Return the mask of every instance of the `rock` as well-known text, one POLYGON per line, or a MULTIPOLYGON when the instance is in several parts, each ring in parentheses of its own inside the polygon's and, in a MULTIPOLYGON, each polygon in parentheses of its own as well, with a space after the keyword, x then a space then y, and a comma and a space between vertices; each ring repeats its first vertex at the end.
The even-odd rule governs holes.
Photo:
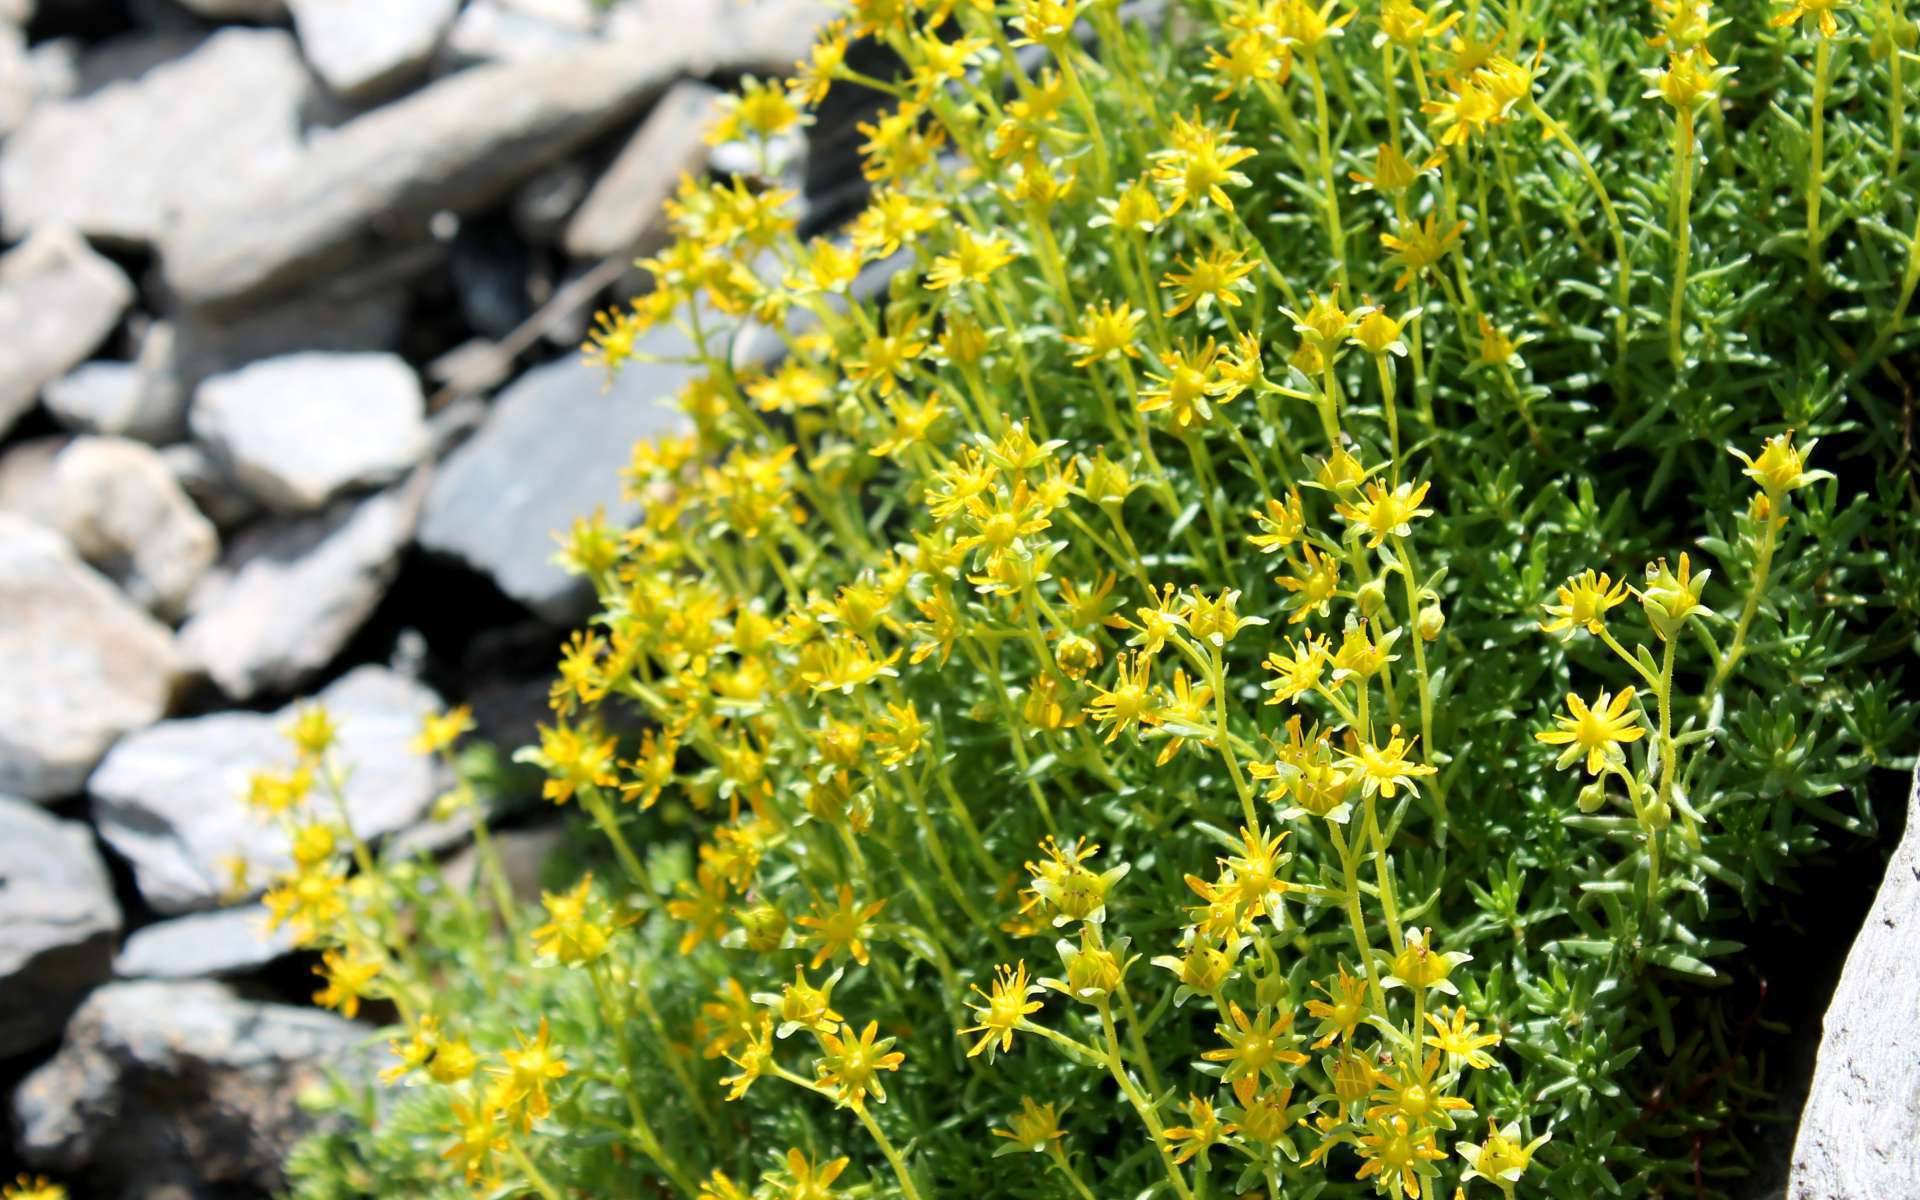
POLYGON ((164 244, 167 281, 190 305, 227 305, 374 257, 391 244, 424 240, 428 220, 436 211, 471 212, 488 207, 518 181, 629 114, 660 88, 679 66, 667 47, 601 47, 557 58, 464 71, 314 138, 299 162, 273 179, 234 191, 225 201, 203 209, 164 244))
MULTIPOLYGON (((725 59, 724 72, 783 75, 792 71, 795 62, 806 57, 816 31, 838 13, 829 0, 742 0, 719 5, 707 0, 626 0, 607 10, 601 35, 609 41, 670 38, 680 45, 703 48, 725 59)), ((704 78, 720 72, 691 68, 684 75, 704 78)))
MULTIPOLYGON (((284 834, 246 809, 243 798, 253 772, 284 767, 291 757, 282 732, 296 710, 293 705, 274 714, 231 712, 164 722, 120 742, 87 782, 100 837, 131 864, 140 894, 159 912, 176 913, 215 905, 226 881, 221 859, 237 853, 253 865, 255 882, 289 865, 284 834)), ((352 768, 344 791, 356 832, 369 840, 397 833, 422 822, 444 782, 435 761, 412 754, 409 745, 424 713, 440 708, 440 698, 427 687, 378 666, 356 668, 318 694, 339 727, 338 761, 352 768)))
POLYGON ((521 237, 532 243, 545 244, 555 241, 587 193, 592 181, 587 165, 578 159, 570 159, 545 169, 523 183, 515 193, 510 209, 513 225, 521 237))
POLYGON ((562 245, 570 256, 595 260, 615 254, 638 253, 649 231, 664 231, 663 202, 671 196, 683 172, 699 173, 708 154, 704 134, 718 110, 719 91, 702 83, 684 80, 674 85, 657 103, 639 129, 609 165, 567 225, 562 245))
POLYGON ((173 326, 162 321, 149 326, 136 362, 90 361, 45 386, 41 401, 58 422, 78 432, 128 437, 159 445, 178 439, 185 430, 184 392, 176 378, 173 326))
POLYGON ((287 15, 285 0, 177 0, 181 5, 197 15, 219 21, 236 20, 248 20, 270 22, 284 19, 287 15))
MULTIPOLYGON (((134 297, 132 284, 118 267, 99 255, 71 230, 49 227, 0 257, 0 435, 33 404, 42 386, 85 359, 113 329, 134 297)), ((0 159, 0 172, 15 159, 13 138, 0 159)))
POLYGON ((134 243, 151 243, 182 214, 213 204, 219 196, 245 191, 248 178, 291 162, 299 145, 300 109, 310 86, 292 38, 281 30, 235 28, 216 33, 189 54, 77 99, 38 105, 9 141, 0 165, 0 226, 8 240, 50 224, 71 224, 89 236, 134 243))
POLYGON ((57 523, 57 515, 51 483, 53 464, 57 456, 73 439, 63 435, 51 435, 18 442, 9 447, 0 457, 0 510, 16 513, 53 529, 57 523))
POLYGON ((85 823, 61 820, 23 801, 0 796, 0 1057, 16 1055, 53 1041, 84 993, 106 980, 121 916, 107 870, 85 823))
POLYGON ((566 623, 584 613, 590 597, 583 581, 567 575, 552 560, 558 547, 554 536, 603 506, 615 522, 631 517, 635 507, 621 499, 621 470, 628 465, 634 441, 683 428, 683 418, 667 399, 694 371, 678 364, 630 364, 610 390, 601 373, 572 354, 526 372, 497 398, 484 426, 446 460, 428 498, 418 540, 425 548, 458 558, 491 576, 502 591, 554 623, 566 623))
POLYGON ((37 88, 24 31, 16 25, 0 22, 0 139, 22 123, 36 98, 37 88))
POLYGON ((195 394, 190 421, 194 436, 230 468, 234 479, 268 505, 286 511, 314 510, 344 491, 388 482, 420 463, 427 449, 423 394, 413 370, 398 356, 381 353, 347 354, 312 352, 269 359, 203 382, 195 394))
MULTIPOLYGON (((565 831, 557 826, 548 825, 529 828, 500 830, 492 833, 492 843, 504 877, 512 894, 526 904, 538 903, 542 893, 543 872, 547 862, 566 840, 565 831)), ((447 859, 441 869, 449 887, 484 895, 490 884, 482 870, 478 848, 470 845, 447 859)))
POLYGON ((269 912, 263 905, 253 904, 168 919, 142 928, 128 937, 112 964, 113 975, 122 978, 182 979, 218 977, 251 972, 295 951, 289 930, 268 931, 269 912))
POLYGON ((436 267, 445 257, 445 246, 428 243, 412 247, 357 270, 333 275, 264 304, 252 305, 243 311, 219 312, 182 308, 170 314, 178 331, 170 365, 171 377, 184 397, 209 377, 237 370, 260 360, 309 351, 359 352, 390 350, 399 343, 410 308, 410 280, 436 267))
POLYGON ((162 458, 175 479, 203 514, 222 530, 234 529, 259 516, 262 510, 258 501, 234 482, 224 466, 203 448, 193 443, 180 443, 161 450, 162 458))
POLYGON ((190 619, 178 635, 182 655, 236 701, 270 690, 288 691, 328 664, 375 608, 398 567, 399 556, 415 530, 428 479, 423 472, 365 501, 343 500, 320 514, 258 526, 238 536, 217 573, 195 598, 190 619))
POLYGON ((339 96, 356 98, 387 93, 422 72, 452 24, 460 0, 290 0, 295 29, 305 56, 328 87, 339 96))
POLYGON ((23 27, 31 21, 35 11, 35 0, 0 0, 0 21, 23 27))
MULTIPOLYGON (((737 70, 761 63, 777 47, 787 68, 795 55, 787 21, 773 21, 767 29, 730 9, 684 29, 665 23, 641 31, 641 36, 524 62, 496 64, 463 71, 311 139, 299 161, 268 180, 230 189, 221 201, 198 211, 162 245, 167 280, 186 303, 202 306, 230 306, 377 255, 396 243, 425 240, 427 223, 436 212, 470 213, 487 209, 524 178, 629 118, 675 78, 737 70)), ((796 12, 802 0, 780 0, 796 12)))
POLYGON ((590 28, 574 27, 521 10, 504 0, 472 0, 462 9, 446 41, 447 52, 456 64, 528 61, 577 51, 592 43, 590 28))
POLYGON ((1852 947, 1825 1017, 1816 1067, 1793 1150, 1787 1200, 1853 1200, 1860 1197, 1920 1196, 1920 1155, 1915 1154, 1916 1130, 1920 1130, 1920 1028, 1914 1022, 1913 1001, 1920 993, 1920 959, 1914 955, 1914 930, 1920 927, 1920 771, 1916 772, 1910 793, 1905 834, 1893 852, 1877 896, 1852 947))
POLYGON ((70 1020, 61 1051, 22 1082, 12 1099, 20 1153, 32 1166, 70 1176, 83 1175, 91 1186, 83 1194, 114 1195, 174 1176, 192 1180, 200 1194, 267 1194, 281 1188, 284 1155, 313 1122, 296 1101, 302 1089, 325 1082, 329 1070, 368 1076, 374 1066, 366 1027, 315 1009, 250 1001, 214 981, 137 981, 111 984, 94 992, 70 1020))
POLYGON ((30 48, 29 62, 35 101, 66 99, 79 90, 81 78, 81 43, 77 38, 64 37, 47 40, 30 48))
POLYGON ((157 721, 168 708, 182 668, 167 629, 131 603, 105 579, 79 560, 63 537, 16 514, 0 513, 0 665, 0 791, 43 801, 75 793, 109 746, 123 735, 157 721))
POLYGON ((126 439, 83 437, 72 442, 53 461, 49 480, 55 524, 82 557, 122 586, 130 598, 164 620, 179 616, 197 583, 218 557, 219 542, 214 526, 196 509, 156 450, 126 439))

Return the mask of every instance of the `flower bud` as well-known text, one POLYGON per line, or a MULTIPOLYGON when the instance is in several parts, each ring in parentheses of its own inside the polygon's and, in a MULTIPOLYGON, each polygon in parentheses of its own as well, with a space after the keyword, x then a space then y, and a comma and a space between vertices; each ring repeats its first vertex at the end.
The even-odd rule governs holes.
POLYGON ((1376 578, 1369 581, 1358 589, 1357 598, 1361 613, 1364 617, 1371 618, 1380 612, 1386 604, 1386 587, 1384 579, 1376 578))
POLYGON ((1604 779, 1598 778, 1581 787, 1576 801, 1579 811, 1584 814, 1592 814, 1600 810, 1605 804, 1607 799, 1604 779))
POLYGON ((1417 618, 1417 630, 1422 641, 1431 643, 1437 640, 1443 631, 1446 619, 1444 613, 1438 604, 1431 602, 1421 608, 1417 618))

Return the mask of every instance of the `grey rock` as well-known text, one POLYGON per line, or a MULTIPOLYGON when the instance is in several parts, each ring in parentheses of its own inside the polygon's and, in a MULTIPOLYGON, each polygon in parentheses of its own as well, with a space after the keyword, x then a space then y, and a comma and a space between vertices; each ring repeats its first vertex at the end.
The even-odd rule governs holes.
POLYGON ((0 20, 24 27, 32 18, 36 9, 35 0, 0 0, 0 20))
POLYGON ((234 479, 267 504, 284 511, 310 511, 345 491, 388 482, 420 463, 428 448, 423 397, 417 376, 400 357, 382 353, 350 354, 311 352, 265 360, 203 382, 194 395, 190 421, 195 436, 231 469, 234 479))
POLYGON ((519 234, 531 243, 549 243, 557 238, 586 195, 592 182, 587 166, 580 159, 569 159, 548 168, 528 179, 515 193, 511 207, 512 222, 519 234))
POLYGON ((1920 997, 1920 959, 1914 955, 1914 931, 1920 928, 1920 774, 1917 770, 1910 794, 1905 833, 1893 852, 1877 896, 1852 947, 1825 1017, 1816 1066, 1793 1150, 1787 1200, 1855 1200, 1866 1197, 1920 1196, 1920 1156, 1915 1149, 1920 1133, 1920 1023, 1916 1023, 1916 997, 1920 997))
POLYGON ((182 214, 240 190, 255 173, 271 171, 294 159, 299 142, 300 107, 311 86, 291 36, 279 30, 229 29, 213 35, 191 53, 77 99, 35 106, 0 158, 0 226, 9 240, 51 223, 71 224, 90 236, 135 243, 151 243, 182 214))
POLYGON ((34 98, 38 101, 67 99, 80 89, 82 44, 76 38, 64 37, 47 40, 30 48, 28 66, 32 76, 34 98))
POLYGON ((0 1056, 16 1055, 56 1039, 69 1014, 88 990, 106 980, 121 917, 107 870, 85 823, 61 820, 23 801, 0 796, 0 1056))
POLYGON ((221 530, 234 529, 259 516, 262 510, 258 501, 234 482, 225 467, 203 448, 187 441, 163 448, 160 455, 176 481, 205 515, 221 530))
POLYGON ((412 279, 431 270, 445 258, 444 246, 424 242, 364 267, 315 280, 294 292, 236 311, 215 312, 181 307, 170 315, 177 332, 169 364, 171 379, 184 397, 209 377, 240 369, 259 360, 310 351, 359 352, 389 350, 399 343, 410 305, 409 286, 412 279))
POLYGON ((470 0, 456 19, 446 42, 447 52, 456 64, 528 61, 576 51, 590 44, 592 29, 552 20, 538 13, 525 11, 503 0, 470 0))
MULTIPOLYGON (((795 61, 805 57, 816 31, 837 13, 827 0, 740 0, 736 3, 714 4, 707 0, 627 0, 609 9, 602 25, 602 36, 610 41, 668 37, 679 44, 704 48, 725 57, 728 71, 783 75, 792 70, 795 61)), ((696 77, 712 75, 715 71, 691 69, 684 74, 696 77)))
POLYGON ((634 112, 686 66, 675 39, 656 39, 652 44, 597 47, 564 56, 464 71, 313 138, 297 162, 270 179, 230 190, 224 199, 199 210, 162 244, 167 281, 187 304, 226 307, 377 256, 389 246, 425 240, 427 223, 436 212, 468 213, 489 206, 523 178, 634 112))
POLYGON ((200 16, 216 20, 241 20, 274 21, 286 18, 287 12, 285 0, 177 0, 183 7, 200 16))
POLYGON ((4 138, 23 121, 38 95, 24 31, 16 25, 0 22, 0 138, 4 138))
POLYGON ((457 558, 490 575, 501 590, 552 622, 565 623, 582 614, 591 599, 583 583, 553 564, 557 536, 601 506, 617 521, 633 515, 635 507, 621 498, 621 471, 629 462, 633 442, 684 428, 684 419, 669 401, 672 394, 693 372, 676 364, 630 364, 610 390, 602 374, 573 354, 528 371, 498 396, 484 426, 446 460, 429 496, 418 539, 425 548, 457 558))
POLYGON ((683 172, 699 173, 708 153, 703 134, 717 113, 718 91, 702 83, 684 80, 671 87, 649 113, 644 123, 609 165, 567 225, 563 245, 568 254, 581 259, 596 259, 619 253, 642 251, 648 234, 664 232, 663 202, 671 195, 683 172))
POLYGON ((283 1183, 281 1162, 296 1139, 314 1125, 297 1103, 301 1090, 324 1082, 331 1070, 362 1078, 374 1069, 367 1028, 314 1009, 247 1000, 216 982, 135 981, 112 984, 95 991, 72 1017, 60 1052, 24 1080, 12 1098, 21 1154, 33 1167, 86 1178, 92 1194, 107 1195, 172 1177, 190 1178, 202 1187, 243 1194, 276 1192, 283 1183))
POLYGON ((295 951, 289 929, 268 930, 269 912, 263 905, 252 904, 173 918, 144 927, 128 937, 112 964, 113 975, 122 978, 180 979, 220 977, 251 972, 295 951))
POLYGON ((127 439, 84 437, 76 439, 53 460, 49 482, 55 524, 82 557, 120 584, 128 597, 166 621, 179 615, 196 585, 218 557, 219 543, 215 528, 194 506, 156 450, 127 439))
POLYGON ((62 536, 14 513, 0 513, 0 664, 0 791, 42 801, 75 793, 109 746, 123 735, 157 721, 170 705, 182 668, 168 631, 77 558, 62 536))
MULTIPOLYGON (((293 705, 274 714, 231 712, 164 722, 120 742, 88 780, 95 822, 104 841, 131 864, 141 895, 160 912, 177 913, 215 905, 226 881, 220 863, 225 856, 240 855, 253 867, 256 881, 289 865, 285 835, 247 810, 243 798, 253 772, 286 766, 290 753, 281 730, 296 713, 293 705)), ((422 822, 443 783, 438 765, 409 751, 423 714, 440 708, 440 698, 427 687, 378 666, 356 668, 317 695, 339 726, 338 760, 353 767, 345 788, 347 807, 357 834, 370 839, 394 834, 422 822)))
POLYGON ((290 0, 295 29, 305 56, 328 87, 339 96, 356 97, 386 93, 423 72, 454 19, 460 0, 290 0))
POLYGON ((185 430, 185 391, 178 385, 174 351, 175 332, 170 323, 158 322, 148 326, 137 361, 129 362, 101 360, 85 363, 68 374, 45 385, 41 401, 59 423, 78 432, 129 437, 158 445, 178 439, 185 430))
POLYGON ((195 598, 190 618, 178 635, 182 655, 235 700, 245 700, 268 690, 291 690, 329 663, 373 610, 397 570, 400 553, 414 532, 428 480, 424 470, 409 480, 363 501, 343 500, 321 514, 258 526, 236 537, 224 562, 195 598))
POLYGON ((14 443, 0 456, 0 511, 16 513, 50 528, 56 527, 57 515, 51 483, 53 464, 57 456, 74 439, 64 435, 52 435, 14 443))
MULTIPOLYGON (((47 228, 0 257, 0 435, 34 403, 42 386, 85 359, 112 330, 133 298, 133 285, 115 264, 95 253, 78 235, 65 228, 47 228)), ((0 172, 15 159, 13 141, 0 158, 0 172)))

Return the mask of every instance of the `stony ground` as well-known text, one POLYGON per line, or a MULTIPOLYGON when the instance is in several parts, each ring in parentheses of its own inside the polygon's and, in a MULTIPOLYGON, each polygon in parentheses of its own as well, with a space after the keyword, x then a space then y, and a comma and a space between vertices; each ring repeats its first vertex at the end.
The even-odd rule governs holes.
MULTIPOLYGON (((443 781, 405 749, 419 716, 450 698, 475 702, 485 735, 511 748, 529 738, 560 633, 583 613, 587 595, 552 564, 555 532, 598 506, 620 513, 618 474, 633 441, 674 419, 660 401, 680 380, 676 367, 637 367, 610 391, 576 353, 593 307, 644 285, 630 261, 659 243, 659 205, 682 171, 704 171, 716 85, 790 66, 823 14, 811 0, 39 0, 0 0, 0 1085, 12 1094, 12 1151, 0 1146, 0 1177, 23 1165, 83 1184, 76 1194, 176 1197, 268 1190, 297 1113, 291 1098, 322 1062, 351 1062, 368 1029, 285 1001, 306 989, 284 942, 263 937, 258 902, 222 906, 222 859, 237 853, 270 867, 279 852, 237 804, 249 771, 282 758, 277 732, 294 697, 318 692, 341 720, 359 828, 457 855, 462 833, 430 824, 427 810, 443 781)), ((824 222, 847 202, 830 191, 858 174, 797 147, 790 171, 824 222)))

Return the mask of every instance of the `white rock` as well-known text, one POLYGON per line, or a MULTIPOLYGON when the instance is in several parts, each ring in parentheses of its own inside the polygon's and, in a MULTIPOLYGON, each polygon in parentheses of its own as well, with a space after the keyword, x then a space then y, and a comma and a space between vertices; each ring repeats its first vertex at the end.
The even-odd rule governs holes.
POLYGON ((325 512, 255 527, 235 539, 221 567, 195 597, 190 618, 178 635, 181 653, 232 698, 243 701, 267 690, 290 690, 328 664, 379 603, 417 523, 428 480, 423 470, 414 478, 363 501, 343 500, 325 512))
POLYGON ((196 585, 218 557, 218 536, 212 524, 195 507, 156 450, 141 443, 117 438, 85 437, 76 439, 53 460, 49 482, 54 522, 82 557, 120 584, 129 597, 165 621, 179 616, 196 585))
POLYGON ((417 464, 427 451, 424 400, 417 377, 404 361, 390 353, 340 354, 311 352, 270 359, 203 382, 195 393, 189 422, 196 437, 231 468, 235 480, 272 507, 287 511, 307 511, 320 507, 343 491, 388 482, 417 464))
POLYGON ((0 139, 9 133, 23 121, 36 98, 37 87, 24 32, 17 26, 0 20, 0 139))
MULTIPOLYGON (((289 766, 290 751, 281 730, 296 712, 293 705, 274 714, 231 712, 162 723, 120 742, 87 781, 100 836, 132 866, 140 894, 159 912, 174 913, 213 906, 228 882, 221 861, 232 854, 247 859, 257 884, 290 865, 284 833, 248 810, 243 799, 252 773, 289 766)), ((425 686, 378 667, 360 667, 318 694, 339 728, 338 761, 352 766, 344 794, 356 834, 369 839, 394 834, 422 822, 445 781, 434 761, 414 754, 408 749, 423 714, 439 709, 441 699, 425 686)))
POLYGON ((107 580, 81 562, 61 536, 23 517, 0 512, 0 684, 0 791, 44 801, 78 792, 87 775, 114 741, 161 718, 167 709, 181 671, 168 630, 122 596, 107 580))
POLYGON ((185 392, 178 382, 174 352, 175 331, 169 323, 157 322, 148 327, 136 362, 98 360, 84 364, 44 387, 42 402, 55 419, 68 428, 79 432, 128 437, 158 445, 177 440, 185 430, 185 392))
POLYGON ((287 14, 285 0, 177 0, 181 5, 195 14, 216 20, 240 20, 273 21, 284 18, 287 14))
POLYGON ((551 20, 537 12, 526 12, 500 0, 470 0, 456 19, 445 44, 449 54, 457 63, 520 62, 579 50, 592 40, 591 29, 551 20))
POLYGON ((285 956, 295 949, 289 929, 268 930, 270 914, 262 904, 251 904, 177 917, 147 926, 130 935, 112 962, 113 975, 122 978, 180 979, 218 977, 252 971, 285 956))
MULTIPOLYGON (((114 327, 134 296, 132 284, 118 267, 99 255, 71 230, 49 227, 0 257, 0 436, 33 404, 42 386, 86 358, 114 327)), ((0 159, 0 170, 14 158, 11 141, 0 159)))
POLYGON ((580 259, 598 259, 617 253, 638 252, 649 230, 664 230, 663 202, 672 194, 683 172, 698 174, 706 160, 705 130, 717 114, 719 91, 690 79, 675 84, 655 105, 640 128, 608 166, 566 227, 563 244, 568 254, 580 259))
POLYGON ((311 86, 290 34, 278 30, 233 28, 214 34, 190 54, 76 99, 37 105, 0 155, 0 226, 9 240, 48 224, 71 224, 89 236, 136 243, 153 242, 179 216, 242 189, 254 175, 275 170, 292 161, 299 144, 300 108, 311 86))
POLYGON ((1917 770, 1911 787, 1905 833, 1890 858, 1880 889, 1852 947, 1825 1016, 1816 1067, 1795 1142, 1787 1200, 1848 1200, 1920 1196, 1920 956, 1915 953, 1915 931, 1920 928, 1920 774, 1917 770))
POLYGON ((636 440, 684 428, 684 419, 671 402, 671 395, 692 371, 676 364, 630 364, 610 390, 600 372, 571 355, 526 372, 496 399, 483 427, 447 458, 430 494, 418 539, 425 548, 458 558, 490 575, 504 592, 554 623, 565 623, 583 614, 590 599, 581 582, 554 564, 556 537, 601 506, 615 522, 632 516, 635 508, 621 498, 621 475, 636 440))
POLYGON ((338 95, 348 97, 385 93, 423 71, 452 23, 460 0, 290 0, 295 27, 303 53, 327 86, 338 95))
POLYGON ((85 992, 105 980, 121 916, 109 876, 89 829, 83 822, 62 820, 21 801, 0 795, 0 937, 0 1055, 17 1055, 56 1038, 66 1019, 85 992))

